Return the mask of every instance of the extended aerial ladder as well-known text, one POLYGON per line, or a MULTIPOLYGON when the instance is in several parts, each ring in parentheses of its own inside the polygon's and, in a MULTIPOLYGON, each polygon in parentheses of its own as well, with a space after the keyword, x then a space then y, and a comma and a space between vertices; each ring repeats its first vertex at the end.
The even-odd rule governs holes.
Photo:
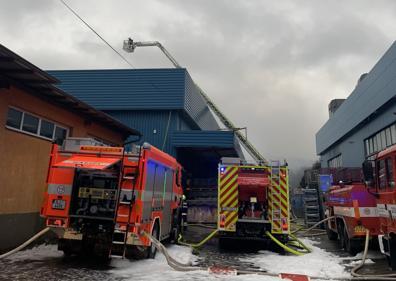
MULTIPOLYGON (((239 130, 220 110, 203 90, 196 84, 197 89, 198 88, 201 95, 211 110, 212 110, 227 129, 234 131, 237 137, 242 145, 255 161, 259 164, 268 164, 268 162, 253 145, 239 130)), ((176 68, 181 68, 181 67, 174 57, 167 51, 161 43, 157 41, 137 42, 130 39, 125 40, 123 45, 123 49, 128 52, 134 52, 136 47, 158 47, 172 63, 176 68)))

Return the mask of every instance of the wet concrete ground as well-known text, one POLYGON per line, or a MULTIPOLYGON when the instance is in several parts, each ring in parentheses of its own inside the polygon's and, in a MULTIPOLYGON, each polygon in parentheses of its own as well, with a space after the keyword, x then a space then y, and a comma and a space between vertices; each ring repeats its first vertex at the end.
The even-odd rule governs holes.
MULTIPOLYGON (((363 268, 358 271, 359 274, 365 274, 369 275, 376 274, 387 274, 391 273, 387 260, 380 252, 377 245, 378 241, 372 241, 369 248, 368 259, 371 261, 366 262, 363 268)), ((354 266, 348 266, 352 258, 350 255, 341 249, 337 241, 332 241, 328 240, 326 235, 315 238, 312 238, 319 242, 317 246, 324 249, 328 252, 335 254, 345 259, 345 264, 350 270, 354 266)), ((360 263, 360 259, 353 264, 355 265, 360 263)), ((358 253, 358 257, 362 257, 362 253, 358 253)))
MULTIPOLYGON (((102 263, 97 260, 86 258, 64 258, 60 252, 54 251, 53 247, 47 258, 46 253, 36 253, 41 257, 36 260, 35 255, 22 258, 0 261, 0 280, 107 280, 125 280, 125 278, 111 274, 112 267, 108 264, 102 263)), ((257 270, 259 269, 254 263, 241 261, 257 253, 251 246, 238 243, 236 250, 229 251, 219 250, 216 238, 205 245, 202 249, 195 253, 198 258, 198 264, 201 266, 210 266, 214 265, 229 266, 235 268, 239 268, 257 270), (245 248, 250 248, 247 252, 245 248)), ((345 259, 345 264, 351 268, 351 257, 346 253, 339 249, 337 242, 327 240, 326 236, 312 238, 319 243, 316 245, 345 259)), ((381 255, 374 253, 373 263, 367 264, 360 273, 372 274, 389 273, 387 262, 381 255)), ((195 227, 190 227, 185 236, 189 241, 199 241, 212 230, 208 229, 195 227)))

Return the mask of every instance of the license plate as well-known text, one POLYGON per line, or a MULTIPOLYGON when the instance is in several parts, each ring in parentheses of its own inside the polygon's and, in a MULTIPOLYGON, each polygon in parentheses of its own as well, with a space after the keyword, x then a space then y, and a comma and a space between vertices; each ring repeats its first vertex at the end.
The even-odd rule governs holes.
POLYGON ((66 205, 66 201, 64 200, 56 199, 52 201, 52 208, 55 209, 64 210, 66 205))
POLYGON ((366 228, 363 226, 359 225, 354 227, 354 232, 357 233, 364 233, 366 232, 366 228))

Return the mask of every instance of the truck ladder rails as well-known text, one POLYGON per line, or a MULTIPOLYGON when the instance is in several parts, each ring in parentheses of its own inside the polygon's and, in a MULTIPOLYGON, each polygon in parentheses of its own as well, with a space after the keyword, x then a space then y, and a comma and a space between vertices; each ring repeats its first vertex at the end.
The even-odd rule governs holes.
MULTIPOLYGON (((118 214, 120 205, 123 206, 128 206, 128 211, 126 229, 119 228, 115 228, 112 237, 112 243, 109 254, 109 257, 115 256, 119 256, 125 259, 129 229, 131 225, 130 220, 132 212, 134 201, 134 193, 137 182, 137 180, 139 173, 139 168, 141 156, 141 147, 139 150, 138 164, 133 177, 129 176, 124 176, 124 170, 125 166, 122 162, 121 175, 121 179, 120 183, 126 180, 132 180, 133 187, 131 195, 130 201, 121 201, 121 194, 123 190, 122 188, 119 189, 119 193, 115 215, 115 225, 117 225, 116 218, 121 215, 118 214), (122 255, 115 255, 112 253, 113 245, 122 245, 122 255), (122 241, 116 240, 114 238, 114 233, 119 233, 117 234, 124 235, 122 241)), ((119 187, 122 187, 121 183, 119 187)), ((124 154, 123 157, 124 160, 124 154)), ((130 190, 126 189, 128 191, 130 190)))
POLYGON ((246 150, 253 158, 259 165, 266 164, 267 164, 267 161, 254 146, 239 130, 235 126, 231 121, 231 120, 226 117, 224 113, 220 111, 220 110, 216 105, 202 89, 196 84, 195 85, 198 89, 200 94, 207 104, 208 106, 215 114, 225 126, 228 129, 234 131, 235 134, 239 140, 242 145, 246 150))
POLYGON ((271 161, 270 172, 270 188, 271 222, 271 232, 276 234, 278 233, 282 233, 282 226, 281 211, 282 213, 281 204, 280 179, 280 165, 279 161, 271 161))

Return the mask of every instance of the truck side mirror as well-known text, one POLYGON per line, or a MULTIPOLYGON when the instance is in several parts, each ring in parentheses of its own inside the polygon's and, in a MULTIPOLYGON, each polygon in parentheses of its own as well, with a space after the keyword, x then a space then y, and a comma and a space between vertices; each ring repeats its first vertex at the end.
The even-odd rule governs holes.
POLYGON ((373 165, 372 161, 366 160, 363 163, 362 168, 363 172, 364 180, 369 186, 372 185, 372 184, 374 180, 374 172, 373 165))

